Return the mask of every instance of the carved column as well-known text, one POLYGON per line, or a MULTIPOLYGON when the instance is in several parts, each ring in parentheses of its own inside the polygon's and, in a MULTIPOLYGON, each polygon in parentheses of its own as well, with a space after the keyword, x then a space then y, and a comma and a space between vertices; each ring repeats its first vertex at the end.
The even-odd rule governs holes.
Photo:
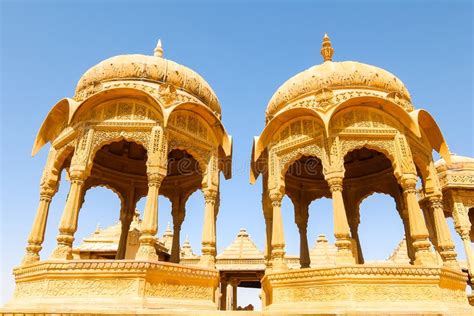
POLYGON ((402 220, 404 227, 405 236, 405 240, 407 248, 407 254, 410 260, 410 264, 414 264, 415 260, 415 252, 413 246, 413 242, 410 231, 410 224, 408 218, 408 211, 406 210, 402 210, 402 212, 406 214, 402 216, 402 220))
POLYGON ((434 220, 434 224, 436 235, 437 247, 440 255, 445 265, 458 269, 459 265, 456 259, 457 255, 455 251, 455 247, 451 237, 447 223, 444 214, 442 200, 441 196, 436 195, 428 197, 432 214, 434 220))
POLYGON ((217 190, 207 188, 203 190, 205 201, 204 223, 203 227, 202 242, 202 254, 200 260, 200 265, 206 266, 214 269, 215 264, 216 248, 215 209, 216 202, 217 198, 217 190))
POLYGON ((233 286, 230 280, 227 284, 226 289, 226 307, 225 309, 229 311, 229 310, 233 310, 233 286))
POLYGON ((140 244, 136 256, 136 260, 158 260, 155 248, 155 238, 158 228, 158 205, 159 189, 163 180, 164 175, 158 172, 148 172, 148 190, 143 220, 141 226, 142 233, 139 239, 140 244))
POLYGON ((469 220, 468 214, 468 210, 461 201, 455 198, 453 201, 453 208, 452 208, 454 224, 456 232, 459 234, 463 242, 464 249, 466 254, 466 258, 468 265, 469 274, 474 276, 474 261, 473 252, 470 241, 470 234, 471 224, 469 220))
POLYGON ((182 194, 178 193, 173 197, 172 202, 172 207, 173 229, 173 235, 172 246, 171 251, 170 262, 176 263, 180 263, 180 235, 181 227, 185 217, 185 202, 182 194))
POLYGON ((265 245, 264 254, 265 258, 266 268, 271 269, 271 254, 272 250, 271 246, 272 236, 273 216, 273 212, 272 203, 267 189, 268 175, 264 175, 262 183, 263 183, 262 203, 263 213, 265 221, 266 232, 265 245))
POLYGON ((271 251, 272 269, 276 271, 279 270, 284 270, 288 268, 285 261, 285 243, 283 225, 282 217, 281 212, 281 203, 283 196, 281 192, 270 192, 270 198, 272 205, 272 228, 271 251))
POLYGON ((407 210, 410 229, 410 234, 415 255, 414 265, 433 264, 434 262, 434 257, 430 250, 429 234, 420 208, 416 194, 416 177, 406 176, 402 179, 402 184, 404 200, 407 210))
POLYGON ((403 193, 398 189, 393 193, 396 204, 396 208, 402 221, 405 235, 405 241, 407 248, 407 254, 410 260, 410 264, 414 264, 415 258, 412 239, 410 233, 410 227, 408 219, 408 212, 405 205, 403 198, 403 193))
POLYGON ((85 176, 85 172, 74 170, 70 172, 70 178, 71 184, 65 207, 62 215, 59 227, 59 234, 57 238, 58 244, 52 253, 51 258, 68 260, 72 259, 72 246, 74 239, 74 234, 77 230, 77 226, 79 211, 83 201, 85 176))
POLYGON ((353 255, 359 265, 364 263, 363 253, 361 248, 360 239, 358 233, 358 229, 360 222, 360 201, 360 197, 356 198, 354 197, 355 193, 353 190, 348 192, 344 190, 343 196, 345 208, 348 220, 348 222, 352 239, 356 247, 353 246, 353 255))
POLYGON ((308 242, 307 235, 307 227, 309 215, 308 209, 309 205, 309 202, 301 200, 295 203, 294 202, 295 212, 295 222, 298 228, 300 237, 300 268, 310 268, 310 258, 308 242))
POLYGON ((135 214, 135 207, 136 203, 133 200, 133 195, 128 195, 127 199, 122 207, 120 215, 121 227, 121 233, 119 241, 118 250, 117 249, 116 259, 124 259, 125 257, 127 242, 130 226, 135 214))
POLYGON ((239 284, 238 280, 232 280, 232 310, 237 310, 238 305, 237 304, 237 294, 238 284, 239 284))
POLYGON ((221 278, 220 289, 221 295, 220 297, 219 310, 224 310, 226 309, 227 299, 227 281, 223 278, 221 278))
POLYGON ((334 217, 334 235, 336 239, 335 244, 338 250, 336 258, 336 262, 342 264, 354 264, 355 262, 351 248, 352 245, 349 226, 346 213, 342 194, 343 184, 343 177, 330 177, 327 179, 332 195, 334 217))
POLYGON ((40 199, 36 214, 31 231, 28 238, 28 244, 26 248, 26 253, 23 259, 22 263, 23 265, 30 264, 36 262, 40 260, 39 252, 41 251, 44 238, 47 221, 49 210, 50 203, 53 197, 56 192, 56 188, 54 188, 48 185, 42 185, 40 188, 40 199))

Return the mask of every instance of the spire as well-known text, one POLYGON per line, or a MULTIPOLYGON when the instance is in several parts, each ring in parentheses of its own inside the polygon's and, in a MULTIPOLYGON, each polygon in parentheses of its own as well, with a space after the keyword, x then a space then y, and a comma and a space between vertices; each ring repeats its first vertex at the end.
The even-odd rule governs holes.
POLYGON ((157 57, 163 57, 163 51, 161 39, 159 39, 156 47, 154 50, 154 56, 157 57))
POLYGON ((100 232, 100 223, 98 222, 96 226, 95 234, 99 234, 100 232))
POLYGON ((166 237, 173 236, 173 232, 171 231, 170 222, 168 222, 167 225, 166 229, 163 235, 163 237, 166 237))
POLYGON ((332 61, 332 58, 334 53, 334 49, 332 48, 329 36, 328 36, 326 32, 323 38, 323 39, 321 51, 320 50, 322 57, 323 55, 324 62, 328 61, 332 61))

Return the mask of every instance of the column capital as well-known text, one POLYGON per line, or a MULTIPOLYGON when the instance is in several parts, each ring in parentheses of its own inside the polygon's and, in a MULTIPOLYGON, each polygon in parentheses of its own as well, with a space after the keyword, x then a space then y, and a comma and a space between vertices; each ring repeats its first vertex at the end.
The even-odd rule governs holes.
POLYGON ((401 182, 400 184, 402 188, 405 193, 416 193, 417 176, 416 175, 408 174, 404 174, 401 178, 401 182))
POLYGON ((44 184, 40 186, 40 201, 50 201, 57 191, 57 189, 48 184, 44 184))
POLYGON ((281 202, 283 198, 283 194, 281 191, 273 190, 269 192, 269 197, 273 206, 281 206, 281 202))
POLYGON ((342 192, 343 188, 343 179, 345 179, 341 176, 334 176, 326 178, 326 182, 327 181, 331 192, 335 192, 338 191, 342 192))
POLYGON ((441 195, 428 195, 427 198, 432 209, 433 208, 443 208, 443 200, 441 195))
POLYGON ((203 193, 206 203, 211 202, 211 201, 215 203, 216 199, 217 201, 218 192, 216 189, 208 188, 204 188, 202 189, 203 193))
POLYGON ((160 172, 147 172, 148 186, 160 186, 165 176, 165 175, 160 172))

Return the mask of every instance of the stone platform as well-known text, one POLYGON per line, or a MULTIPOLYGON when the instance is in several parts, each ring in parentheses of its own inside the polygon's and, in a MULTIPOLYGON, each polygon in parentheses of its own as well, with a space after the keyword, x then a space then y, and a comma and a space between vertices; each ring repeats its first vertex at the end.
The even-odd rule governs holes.
POLYGON ((153 262, 129 260, 74 260, 72 261, 43 261, 29 266, 16 268, 14 272, 16 283, 14 298, 5 307, 3 312, 11 312, 20 311, 24 313, 32 312, 47 313, 135 313, 139 311, 147 312, 160 311, 215 311, 217 307, 215 297, 220 275, 217 270, 199 267, 193 267, 163 262, 153 262))
POLYGON ((353 265, 345 266, 313 268, 267 273, 262 280, 264 312, 313 313, 333 315, 366 314, 372 313, 379 314, 417 314, 456 315, 474 315, 474 308, 469 305, 465 290, 466 284, 466 275, 460 271, 437 266, 430 267, 375 265, 353 265))

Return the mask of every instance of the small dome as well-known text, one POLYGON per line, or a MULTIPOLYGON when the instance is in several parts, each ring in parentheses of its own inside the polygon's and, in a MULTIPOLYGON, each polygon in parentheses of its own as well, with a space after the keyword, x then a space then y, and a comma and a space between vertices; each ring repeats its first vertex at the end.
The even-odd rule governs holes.
POLYGON ((169 84, 194 96, 210 107, 216 113, 221 114, 221 111, 218 99, 214 92, 206 81, 198 74, 194 71, 173 61, 162 58, 162 52, 161 43, 159 42, 154 56, 150 56, 137 54, 115 56, 107 59, 94 66, 85 72, 80 79, 77 85, 75 95, 75 100, 83 100, 83 92, 100 85, 105 82, 116 81, 143 81, 169 84))
POLYGON ((435 167, 438 169, 447 168, 451 169, 462 168, 460 169, 465 168, 474 169, 474 158, 469 157, 465 156, 461 156, 453 153, 451 153, 451 163, 449 164, 446 163, 445 159, 441 158, 435 162, 435 167))
POLYGON ((329 38, 325 35, 321 52, 325 61, 322 64, 316 65, 292 77, 279 87, 272 97, 267 107, 267 118, 272 116, 283 108, 289 103, 299 98, 312 94, 323 88, 335 90, 340 89, 366 89, 383 91, 389 93, 397 93, 403 98, 410 102, 410 94, 401 80, 391 73, 383 69, 370 65, 354 61, 332 62, 332 56, 333 50, 330 45, 329 38))

